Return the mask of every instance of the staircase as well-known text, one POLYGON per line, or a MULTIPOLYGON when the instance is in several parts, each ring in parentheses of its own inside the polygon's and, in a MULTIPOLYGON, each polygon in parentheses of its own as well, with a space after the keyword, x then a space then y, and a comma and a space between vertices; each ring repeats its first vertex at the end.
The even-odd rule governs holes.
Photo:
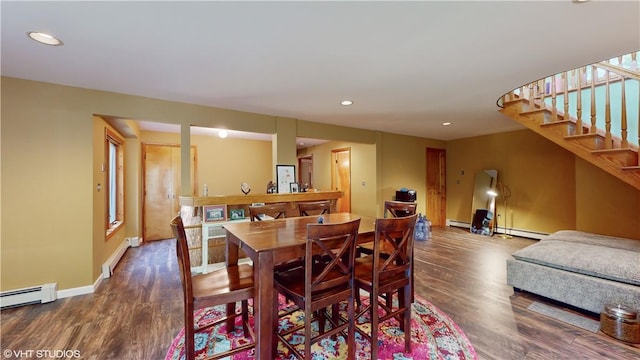
MULTIPOLYGON (((621 69, 622 74, 615 72, 616 68, 607 62, 602 65, 607 68, 606 79, 599 79, 596 73, 597 64, 590 66, 592 77, 586 81, 584 74, 588 71, 587 67, 577 70, 574 77, 578 82, 572 86, 570 82, 571 76, 567 73, 561 74, 561 82, 556 83, 556 76, 539 80, 529 85, 506 94, 501 100, 502 113, 553 142, 637 189, 640 190, 640 162, 637 145, 628 141, 626 111, 621 111, 619 134, 611 134, 611 103, 616 104, 621 103, 624 110, 627 105, 624 88, 625 77, 634 81, 640 80, 640 75, 636 76, 631 72, 621 69), (598 102, 595 98, 597 86, 606 86, 606 121, 597 121, 595 107, 598 102), (621 100, 609 101, 609 88, 613 73, 613 81, 619 81, 622 85, 621 100), (582 120, 581 97, 587 93, 591 94, 589 121, 582 120), (576 115, 570 114, 568 105, 571 90, 577 103, 571 106, 576 110, 576 115), (556 105, 556 97, 563 98, 563 108, 559 110, 556 105), (557 95, 555 83, 565 94, 557 95), (605 130, 597 127, 598 122, 605 124, 605 130), (587 83, 583 87, 581 80, 587 83), (549 95, 551 99, 551 106, 548 100, 549 95)), ((640 113, 640 98, 635 98, 630 103, 636 113, 640 113)), ((635 128, 639 119, 631 119, 635 128)), ((635 61, 637 53, 633 53, 633 60, 635 61)), ((640 139, 640 130, 637 135, 640 139)))

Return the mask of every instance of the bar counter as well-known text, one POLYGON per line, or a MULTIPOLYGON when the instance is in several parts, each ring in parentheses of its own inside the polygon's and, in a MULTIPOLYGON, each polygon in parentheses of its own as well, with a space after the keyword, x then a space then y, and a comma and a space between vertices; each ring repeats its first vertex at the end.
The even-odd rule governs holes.
POLYGON ((195 197, 180 196, 180 206, 200 207, 204 205, 217 205, 221 204, 232 205, 249 205, 253 203, 275 203, 280 202, 291 203, 305 201, 333 200, 332 203, 342 196, 342 191, 318 190, 320 191, 313 191, 294 193, 268 194, 264 193, 260 194, 234 195, 222 195, 195 197))
POLYGON ((308 192, 271 194, 261 193, 262 194, 221 195, 193 197, 185 196, 179 196, 180 214, 184 222, 192 266, 204 269, 202 265, 224 262, 225 258, 225 239, 222 227, 226 222, 208 223, 206 227, 202 227, 202 207, 208 205, 227 205, 227 218, 231 209, 244 209, 245 215, 248 221, 248 206, 254 203, 277 203, 282 202, 287 204, 286 217, 292 217, 299 216, 297 203, 311 201, 330 200, 332 212, 336 212, 336 202, 342 195, 342 191, 321 190, 308 192), (202 258, 208 258, 207 262, 203 264, 202 258))

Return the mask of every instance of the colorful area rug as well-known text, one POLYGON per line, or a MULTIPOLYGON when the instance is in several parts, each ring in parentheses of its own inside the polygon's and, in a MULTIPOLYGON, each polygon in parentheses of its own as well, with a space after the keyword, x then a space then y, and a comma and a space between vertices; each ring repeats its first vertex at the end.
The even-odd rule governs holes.
MULTIPOLYGON (((379 330, 378 349, 379 359, 399 360, 404 359, 477 359, 477 354, 461 328, 448 316, 428 301, 416 295, 415 302, 412 306, 412 322, 411 333, 412 349, 411 353, 404 353, 404 334, 394 319, 380 324, 379 330)), ((202 359, 213 354, 233 348, 251 341, 243 336, 239 319, 235 330, 228 335, 224 324, 204 330, 195 336, 196 359, 202 359)), ((335 341, 324 339, 312 346, 313 357, 307 357, 315 360, 330 359, 346 359, 347 347, 344 337, 338 336, 335 341)), ((225 315, 225 306, 197 310, 195 316, 195 323, 203 325, 225 315)), ((165 360, 175 360, 184 359, 184 329, 182 329, 169 348, 165 360)), ((356 359, 369 359, 371 354, 369 342, 356 332, 356 359)), ((298 311, 280 320, 280 329, 304 322, 304 312, 298 311)), ((280 343, 278 359, 295 359, 285 346, 280 343)), ((254 349, 233 356, 233 360, 254 359, 254 349)), ((357 325, 366 332, 370 332, 370 323, 364 317, 357 319, 357 325)), ((295 340, 300 342, 300 349, 304 347, 304 333, 294 334, 295 340)), ((291 308, 291 302, 281 306, 282 312, 291 308)), ((367 303, 368 299, 363 297, 363 302, 367 303)), ((254 319, 250 318, 252 324, 254 319)))

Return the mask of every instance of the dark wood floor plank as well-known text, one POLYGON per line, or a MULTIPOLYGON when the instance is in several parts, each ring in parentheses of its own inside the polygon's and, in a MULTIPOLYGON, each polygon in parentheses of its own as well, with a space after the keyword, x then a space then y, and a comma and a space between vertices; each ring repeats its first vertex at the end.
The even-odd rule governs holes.
MULTIPOLYGON (((518 238, 508 240, 471 234, 463 229, 435 227, 432 240, 415 243, 415 278, 416 292, 446 313, 462 328, 473 344, 481 359, 509 360, 530 359, 640 359, 640 346, 631 346, 600 333, 592 333, 530 311, 526 308, 535 301, 563 308, 594 319, 598 317, 574 310, 525 292, 515 293, 506 283, 506 260, 512 252, 536 242, 535 240, 518 238)), ((182 298, 173 240, 164 240, 129 249, 109 280, 105 280, 94 294, 58 300, 52 303, 2 310, 1 315, 1 349, 23 350, 54 349, 80 351, 83 359, 94 360, 117 359, 163 359, 170 344, 182 327, 182 298)))

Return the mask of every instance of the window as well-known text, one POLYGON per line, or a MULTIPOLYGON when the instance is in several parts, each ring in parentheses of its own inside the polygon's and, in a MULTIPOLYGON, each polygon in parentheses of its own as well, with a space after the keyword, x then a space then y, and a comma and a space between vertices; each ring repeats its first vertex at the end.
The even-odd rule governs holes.
POLYGON ((106 206, 105 213, 107 238, 124 223, 124 140, 116 133, 107 128, 105 142, 105 184, 106 182, 105 191, 106 197, 105 202, 106 206))

